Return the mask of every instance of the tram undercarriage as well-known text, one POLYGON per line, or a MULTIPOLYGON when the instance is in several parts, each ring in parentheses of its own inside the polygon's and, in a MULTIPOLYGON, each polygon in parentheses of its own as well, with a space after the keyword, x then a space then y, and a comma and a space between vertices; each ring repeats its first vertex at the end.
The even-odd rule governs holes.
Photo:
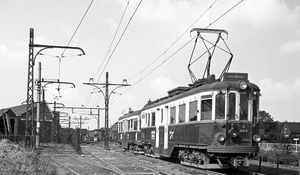
POLYGON ((243 157, 244 156, 237 156, 233 157, 218 155, 210 154, 203 150, 201 150, 191 151, 187 149, 185 150, 179 150, 178 156, 178 160, 179 158, 181 164, 185 165, 199 168, 204 169, 231 169, 243 166, 249 166, 249 160, 247 156, 243 157))

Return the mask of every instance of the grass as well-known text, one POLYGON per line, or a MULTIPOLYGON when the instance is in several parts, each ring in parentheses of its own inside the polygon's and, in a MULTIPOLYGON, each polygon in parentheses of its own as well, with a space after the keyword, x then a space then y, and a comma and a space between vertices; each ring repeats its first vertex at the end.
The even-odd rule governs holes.
POLYGON ((41 159, 38 154, 34 151, 29 149, 25 149, 21 144, 15 144, 6 139, 0 140, 0 174, 7 175, 20 175, 18 174, 27 175, 55 175, 57 170, 56 167, 41 159))

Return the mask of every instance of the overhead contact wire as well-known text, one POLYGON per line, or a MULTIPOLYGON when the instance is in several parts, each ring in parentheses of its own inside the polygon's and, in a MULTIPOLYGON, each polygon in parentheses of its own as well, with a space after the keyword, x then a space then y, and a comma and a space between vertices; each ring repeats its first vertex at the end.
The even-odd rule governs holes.
MULTIPOLYGON (((186 43, 179 49, 176 51, 169 57, 153 69, 147 74, 144 76, 131 86, 122 93, 123 94, 134 87, 136 85, 149 75, 153 72, 159 67, 172 57, 184 47, 193 40, 196 36, 194 37, 186 43)), ((232 10, 244 0, 242 0, 240 1, 224 13, 211 23, 205 28, 207 28, 211 26, 213 24, 219 20, 229 12, 232 10)), ((205 14, 212 6, 212 5, 203 13, 205 14)), ((202 18, 200 17, 204 15, 202 15, 198 18, 202 18)), ((162 56, 165 52, 162 54, 161 54, 162 56)), ((213 3, 214 4, 217 0, 213 3)), ((179 40, 178 38, 176 41, 179 40)), ((172 43, 171 47, 173 45, 172 43)), ((136 76, 135 74, 134 78, 136 76)), ((193 25, 195 22, 192 24, 193 25)), ((142 70, 141 73, 143 72, 142 70)), ((133 78, 132 76, 131 78, 133 78)))
POLYGON ((142 2, 142 0, 140 0, 140 1, 132 16, 130 18, 124 30, 123 29, 123 34, 122 32, 121 36, 118 41, 111 54, 109 57, 109 58, 104 67, 103 70, 100 75, 99 80, 102 75, 110 60, 115 51, 124 35, 128 27, 136 13, 142 2))
POLYGON ((213 5, 218 1, 216 0, 200 15, 183 33, 167 48, 167 49, 153 61, 141 71, 139 71, 141 72, 133 76, 128 79, 129 80, 135 77, 146 70, 160 58, 164 55, 165 55, 165 53, 175 45, 183 36, 192 26, 202 18, 205 13, 207 13, 208 10, 211 9, 213 5))
MULTIPOLYGON (((76 29, 68 43, 67 46, 69 46, 74 37, 78 30, 85 17, 88 12, 90 8, 93 3, 94 0, 92 0, 89 5, 83 16, 78 25, 76 29)), ((65 53, 66 49, 64 49, 61 55, 62 58, 64 53, 65 53)))
MULTIPOLYGON (((129 5, 130 0, 128 0, 127 4, 122 15, 122 16, 120 20, 117 28, 114 35, 108 50, 101 64, 99 69, 97 71, 94 76, 95 77, 96 75, 101 69, 107 57, 108 56, 114 42, 116 36, 119 30, 121 24, 123 20, 125 14, 129 5)), ((97 81, 97 83, 100 78, 102 76, 100 75, 97 81)))

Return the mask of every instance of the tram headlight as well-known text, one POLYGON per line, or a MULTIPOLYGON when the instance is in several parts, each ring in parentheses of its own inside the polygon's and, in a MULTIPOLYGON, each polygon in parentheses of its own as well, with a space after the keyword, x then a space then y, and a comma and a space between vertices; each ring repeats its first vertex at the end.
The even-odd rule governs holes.
POLYGON ((256 134, 254 135, 253 136, 253 141, 258 142, 262 141, 261 140, 261 136, 260 136, 256 134))
POLYGON ((222 142, 224 142, 226 138, 224 134, 220 133, 216 133, 218 134, 215 134, 215 140, 221 143, 222 142))
POLYGON ((236 129, 232 128, 228 131, 228 134, 233 138, 237 137, 238 135, 238 131, 236 129))
POLYGON ((221 142, 225 141, 225 136, 223 134, 219 134, 217 138, 217 141, 221 142))
POLYGON ((248 86, 246 81, 240 81, 239 84, 239 88, 243 90, 245 90, 248 86))

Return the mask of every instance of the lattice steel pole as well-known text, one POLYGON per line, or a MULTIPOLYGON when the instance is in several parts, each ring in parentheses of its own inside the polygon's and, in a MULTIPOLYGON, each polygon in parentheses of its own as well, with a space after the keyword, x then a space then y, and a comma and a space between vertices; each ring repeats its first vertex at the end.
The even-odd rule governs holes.
MULTIPOLYGON (((29 41, 29 53, 28 72, 27 93, 27 98, 26 103, 27 101, 26 116, 26 124, 25 135, 28 136, 29 136, 30 133, 31 137, 34 133, 33 121, 34 121, 33 113, 34 105, 34 75, 33 77, 34 73, 34 47, 31 46, 34 45, 34 29, 32 28, 30 28, 29 41)), ((28 142, 26 142, 26 146, 28 146, 28 142)), ((32 140, 32 144, 34 143, 32 140)))
MULTIPOLYGON (((33 97, 34 91, 34 66, 36 57, 40 54, 40 52, 46 49, 52 49, 56 48, 65 49, 76 49, 81 51, 83 53, 78 55, 78 56, 85 55, 85 54, 84 50, 79 47, 62 46, 50 45, 42 45, 34 44, 34 29, 30 27, 29 42, 29 53, 28 72, 27 93, 27 98, 26 103, 27 101, 26 116, 26 121, 25 126, 26 124, 25 134, 27 137, 30 133, 32 137, 31 141, 32 147, 34 144, 34 137, 35 133, 34 126, 34 112, 34 95, 33 97), (42 48, 34 56, 34 47, 38 47, 42 48)), ((26 140, 26 146, 28 146, 28 142, 26 140)))

